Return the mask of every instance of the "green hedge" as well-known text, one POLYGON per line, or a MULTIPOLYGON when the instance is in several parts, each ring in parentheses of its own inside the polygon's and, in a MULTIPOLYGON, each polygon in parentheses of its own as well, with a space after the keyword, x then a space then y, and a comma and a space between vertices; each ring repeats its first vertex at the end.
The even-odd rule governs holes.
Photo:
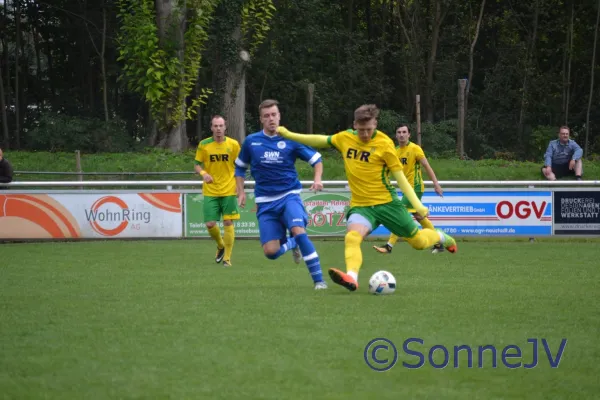
MULTIPOLYGON (((82 171, 87 172, 189 172, 189 174, 156 176, 147 175, 131 177, 126 179, 151 179, 155 180, 166 179, 194 179, 193 168, 194 150, 179 154, 153 149, 138 152, 124 153, 95 153, 91 154, 81 153, 82 171)), ((439 180, 541 180, 540 168, 543 163, 522 162, 502 160, 465 160, 429 157, 429 160, 439 180)), ((13 165, 14 171, 41 171, 76 172, 76 160, 75 153, 29 152, 9 151, 4 155, 13 165)), ((341 157, 336 151, 327 149, 321 151, 324 158, 324 180, 346 180, 341 157)), ((76 180, 75 176, 16 174, 15 180, 76 180)), ((600 180, 600 162, 584 162, 584 180, 600 180)), ((309 181, 312 177, 312 168, 303 162, 298 162, 297 165, 301 179, 309 181)), ((121 179, 121 176, 87 176, 83 179, 95 179, 106 180, 121 179)), ((430 180, 425 174, 425 180, 430 180)))

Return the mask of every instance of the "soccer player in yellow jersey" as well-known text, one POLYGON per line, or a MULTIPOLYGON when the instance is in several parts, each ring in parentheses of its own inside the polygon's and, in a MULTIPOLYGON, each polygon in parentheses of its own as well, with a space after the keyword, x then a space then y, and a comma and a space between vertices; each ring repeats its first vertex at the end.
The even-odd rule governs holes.
MULTIPOLYGON (((432 168, 428 162, 422 149, 420 146, 410 141, 410 132, 407 125, 400 125, 396 130, 396 138, 399 144, 396 148, 397 155, 403 167, 403 171, 409 183, 414 190, 420 201, 424 192, 424 185, 421 167, 424 168, 434 184, 434 190, 439 196, 443 197, 443 191, 432 168)), ((405 195, 401 201, 421 225, 424 228, 434 229, 433 225, 427 217, 423 217, 418 214, 405 195)), ((381 253, 391 253, 393 247, 399 238, 392 233, 384 246, 372 246, 375 250, 381 253)), ((433 249, 433 253, 437 253, 445 250, 440 244, 436 244, 433 249)))
POLYGON ((231 266, 231 257, 235 236, 233 221, 240 218, 237 200, 236 184, 234 175, 235 167, 235 161, 240 151, 240 143, 236 140, 225 136, 226 126, 224 118, 217 115, 212 118, 211 125, 212 137, 202 140, 199 144, 196 152, 194 169, 203 178, 204 210, 204 220, 210 236, 217 242, 217 250, 215 259, 217 263, 223 262, 223 266, 231 266), (224 233, 223 237, 217 222, 223 217, 224 233))
POLYGON ((362 262, 361 242, 370 232, 381 224, 397 235, 404 238, 414 248, 420 250, 428 248, 439 242, 444 243, 448 251, 453 253, 457 251, 456 241, 440 230, 420 229, 398 197, 396 190, 391 184, 389 177, 390 171, 400 188, 420 215, 426 216, 428 211, 419 200, 402 171, 402 167, 396 153, 393 141, 384 133, 376 129, 379 111, 376 106, 367 104, 356 109, 354 115, 354 130, 343 131, 331 136, 323 135, 309 135, 293 133, 283 127, 278 127, 278 133, 287 138, 314 147, 334 146, 342 155, 351 195, 350 208, 347 214, 347 232, 345 238, 345 252, 346 272, 333 268, 329 269, 329 275, 334 282, 352 291, 358 290, 358 275, 362 262))

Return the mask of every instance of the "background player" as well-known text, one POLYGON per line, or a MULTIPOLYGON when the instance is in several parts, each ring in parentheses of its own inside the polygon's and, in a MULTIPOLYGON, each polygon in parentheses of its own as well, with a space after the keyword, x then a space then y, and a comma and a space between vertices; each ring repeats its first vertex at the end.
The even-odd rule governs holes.
MULTIPOLYGON (((400 125, 396 130, 396 138, 399 144, 396 148, 397 155, 402 165, 404 173, 408 182, 414 190, 419 200, 421 200, 424 192, 424 185, 421 166, 424 168, 434 184, 434 191, 441 197, 443 197, 443 191, 432 168, 429 163, 421 147, 415 143, 410 142, 410 131, 408 125, 400 125)), ((405 195, 401 200, 405 206, 413 215, 423 228, 434 229, 434 226, 427 217, 423 217, 418 214, 405 195)), ((392 233, 384 247, 373 246, 374 249, 381 253, 391 253, 393 247, 399 238, 392 233)), ((443 251, 443 246, 436 244, 431 252, 435 253, 443 251)))
POLYGON ((294 165, 298 157, 314 167, 314 180, 311 190, 315 191, 322 190, 321 178, 323 170, 321 155, 313 149, 281 137, 277 132, 280 121, 280 114, 277 100, 264 100, 259 107, 259 114, 263 130, 249 135, 242 144, 241 152, 235 162, 236 166, 235 173, 238 192, 238 202, 241 207, 245 207, 246 195, 244 189, 245 174, 248 167, 255 182, 254 190, 260 239, 265 256, 270 259, 276 259, 289 250, 295 250, 294 261, 299 263, 303 257, 312 278, 315 289, 326 289, 327 285, 323 280, 319 256, 313 244, 306 234, 305 228, 308 222, 308 217, 299 194, 303 191, 294 165), (289 230, 293 237, 286 237, 289 230))
POLYGON ((398 197, 395 189, 391 186, 388 170, 392 173, 400 188, 419 214, 426 216, 428 211, 419 200, 402 171, 402 167, 396 153, 393 141, 384 133, 376 130, 379 111, 375 105, 363 105, 356 109, 354 115, 354 130, 343 131, 331 136, 321 135, 307 135, 292 133, 282 126, 277 130, 285 137, 313 147, 334 146, 342 155, 351 195, 350 208, 347 214, 347 233, 345 237, 345 249, 346 273, 334 268, 328 269, 332 281, 352 291, 358 290, 358 273, 362 263, 362 254, 360 246, 364 237, 381 224, 393 233, 404 238, 413 248, 421 250, 430 247, 439 242, 445 243, 447 250, 453 253, 457 251, 455 240, 444 232, 427 229, 420 229, 398 197))
POLYGON ((211 125, 212 137, 202 140, 197 147, 194 169, 203 178, 204 210, 204 218, 209 234, 217 242, 217 250, 215 260, 218 264, 223 260, 223 266, 231 266, 231 256, 235 238, 233 221, 240 218, 236 195, 236 185, 234 176, 235 166, 235 161, 240 151, 240 146, 237 140, 225 136, 226 126, 224 118, 217 115, 212 118, 211 125), (223 217, 224 237, 221 236, 221 232, 217 222, 223 217))

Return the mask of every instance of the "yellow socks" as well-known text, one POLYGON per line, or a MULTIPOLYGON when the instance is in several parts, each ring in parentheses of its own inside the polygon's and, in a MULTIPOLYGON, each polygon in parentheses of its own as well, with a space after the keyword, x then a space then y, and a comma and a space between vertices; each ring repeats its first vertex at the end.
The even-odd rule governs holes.
POLYGON ((414 249, 421 250, 431 247, 440 241, 440 235, 437 231, 430 229, 424 228, 417 233, 414 237, 409 239, 405 239, 414 249))
POLYGON ((392 233, 389 238, 388 240, 388 244, 392 246, 394 246, 396 243, 399 237, 392 233))
POLYGON ((225 251, 224 256, 224 260, 226 261, 230 261, 233 247, 234 243, 235 237, 234 225, 225 225, 224 228, 224 239, 223 239, 225 251))
POLYGON ((346 267, 347 273, 357 280, 358 273, 361 267, 362 263, 362 256, 361 245, 363 238, 357 231, 351 231, 346 234, 345 239, 345 255, 346 267))
POLYGON ((218 225, 216 225, 211 228, 208 229, 208 232, 212 238, 216 241, 218 247, 220 248, 224 248, 225 246, 222 238, 220 229, 218 225))
POLYGON ((425 217, 420 221, 420 225, 424 228, 434 230, 435 228, 434 226, 429 219, 425 217))

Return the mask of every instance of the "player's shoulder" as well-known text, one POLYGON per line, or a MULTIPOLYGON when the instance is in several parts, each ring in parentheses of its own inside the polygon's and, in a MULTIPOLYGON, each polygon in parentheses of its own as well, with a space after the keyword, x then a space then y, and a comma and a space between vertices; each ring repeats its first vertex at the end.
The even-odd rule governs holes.
POLYGON ((246 137, 243 142, 243 145, 248 146, 248 145, 252 146, 254 145, 255 146, 260 144, 264 142, 265 135, 261 133, 263 132, 261 131, 257 132, 255 132, 248 135, 246 137))
POLYGON ((205 146, 209 144, 214 142, 214 138, 213 137, 209 137, 200 141, 198 147, 205 146))
POLYGON ((225 141, 228 142, 233 145, 237 145, 239 147, 240 144, 239 141, 234 138, 225 136, 225 141))
POLYGON ((409 141, 408 147, 410 148, 408 149, 413 149, 419 151, 423 151, 421 146, 411 141, 409 141))
POLYGON ((390 146, 395 149, 396 147, 394 141, 385 133, 377 129, 375 133, 371 139, 387 146, 390 146))

